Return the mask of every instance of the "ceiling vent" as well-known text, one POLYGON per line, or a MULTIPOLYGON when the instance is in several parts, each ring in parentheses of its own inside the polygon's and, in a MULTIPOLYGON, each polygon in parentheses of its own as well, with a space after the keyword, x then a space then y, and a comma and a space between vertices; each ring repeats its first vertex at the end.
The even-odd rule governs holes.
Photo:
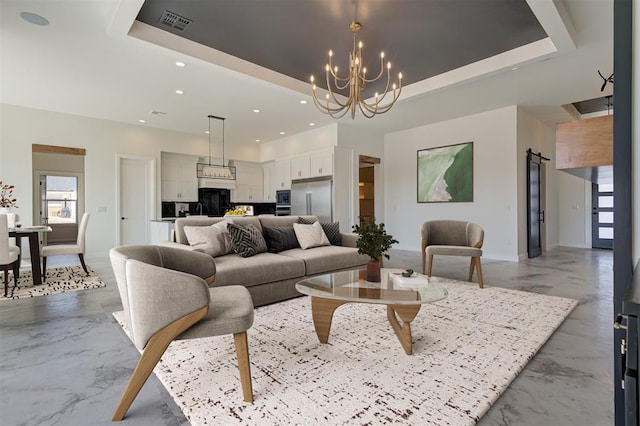
POLYGON ((184 32, 191 25, 193 21, 189 19, 167 10, 165 10, 162 15, 160 19, 161 23, 170 27, 178 31, 184 32))

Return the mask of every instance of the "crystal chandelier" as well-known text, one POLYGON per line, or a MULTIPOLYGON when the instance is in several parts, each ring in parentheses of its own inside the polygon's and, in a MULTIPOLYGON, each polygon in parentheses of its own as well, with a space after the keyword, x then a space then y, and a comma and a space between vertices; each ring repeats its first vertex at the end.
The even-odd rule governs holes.
POLYGON ((402 87, 402 73, 398 73, 398 82, 391 84, 390 92, 391 74, 391 64, 388 60, 385 67, 383 51, 380 55, 380 71, 374 78, 366 78, 367 69, 363 65, 362 51, 363 43, 356 40, 356 34, 363 26, 355 20, 349 25, 353 35, 353 50, 349 56, 349 74, 343 78, 338 75, 338 67, 332 64, 333 51, 329 50, 329 61, 325 68, 326 76, 327 93, 324 101, 319 100, 316 93, 317 86, 313 75, 311 77, 313 101, 320 111, 336 118, 340 118, 350 111, 351 119, 355 118, 356 108, 359 108, 363 115, 368 118, 389 111, 399 97, 402 87), (362 96, 362 92, 367 84, 374 82, 381 78, 386 71, 387 78, 386 87, 381 96, 377 91, 373 99, 367 102, 362 96), (345 102, 340 101, 336 95, 336 91, 340 91, 349 88, 349 94, 345 102), (386 96, 392 93, 392 98, 384 103, 386 96))

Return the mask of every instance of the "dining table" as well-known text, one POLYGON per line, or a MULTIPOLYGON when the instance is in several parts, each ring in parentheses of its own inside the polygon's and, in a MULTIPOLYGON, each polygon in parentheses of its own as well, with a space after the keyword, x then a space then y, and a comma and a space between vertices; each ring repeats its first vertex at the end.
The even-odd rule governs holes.
POLYGON ((9 228, 9 237, 16 237, 16 244, 21 250, 19 260, 21 259, 22 253, 21 242, 22 238, 28 238, 30 251, 32 270, 33 284, 38 285, 42 284, 42 271, 40 251, 40 236, 48 232, 52 232, 52 227, 46 225, 42 226, 26 226, 9 228))

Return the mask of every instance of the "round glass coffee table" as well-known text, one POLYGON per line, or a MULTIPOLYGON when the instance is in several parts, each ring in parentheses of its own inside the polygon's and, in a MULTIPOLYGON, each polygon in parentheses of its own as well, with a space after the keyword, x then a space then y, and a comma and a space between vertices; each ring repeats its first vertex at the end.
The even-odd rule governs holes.
POLYGON ((369 282, 364 279, 366 270, 345 271, 311 277, 298 282, 295 289, 302 294, 311 296, 311 307, 314 326, 320 342, 327 344, 334 311, 340 306, 347 303, 359 303, 382 304, 387 306, 387 317, 403 348, 408 355, 412 354, 411 322, 415 318, 423 304, 430 303, 444 299, 448 296, 447 290, 437 283, 437 279, 430 278, 425 282, 427 277, 420 275, 422 282, 399 284, 391 278, 391 274, 400 274, 400 269, 381 268, 381 282, 377 283, 369 282))

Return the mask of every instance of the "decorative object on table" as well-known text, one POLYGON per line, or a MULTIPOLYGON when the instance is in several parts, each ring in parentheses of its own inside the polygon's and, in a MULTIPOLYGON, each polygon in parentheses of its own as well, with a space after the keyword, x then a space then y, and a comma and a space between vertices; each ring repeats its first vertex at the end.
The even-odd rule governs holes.
POLYGON ((17 280, 19 273, 19 267, 20 261, 19 257, 20 253, 20 248, 10 244, 7 214, 0 214, 0 266, 4 272, 4 297, 7 297, 9 280, 8 271, 10 267, 13 272, 14 288, 18 284, 17 280))
POLYGON ((225 118, 212 115, 208 115, 208 142, 209 152, 208 163, 197 163, 196 174, 197 172, 197 178, 212 179, 236 180, 236 167, 225 165, 224 153, 225 135, 225 118), (221 136, 222 144, 222 163, 219 165, 212 164, 211 147, 211 119, 221 120, 222 124, 221 136))
POLYGON ((387 260, 391 257, 386 253, 394 243, 399 243, 392 235, 387 234, 384 223, 375 224, 375 216, 369 223, 365 222, 365 217, 359 216, 359 224, 353 226, 353 230, 359 237, 356 244, 359 254, 369 255, 370 259, 367 265, 366 281, 380 282, 380 271, 383 255, 387 260))
POLYGON ((425 149, 417 150, 417 202, 473 202, 473 142, 452 145, 425 149))
POLYGON ((0 300, 22 299, 26 298, 79 291, 106 287, 105 282, 89 268, 89 275, 85 273, 81 266, 70 266, 58 268, 49 268, 47 275, 47 281, 43 284, 34 286, 32 271, 25 270, 21 271, 16 286, 9 290, 6 298, 0 297, 0 300))
POLYGON ((41 257, 42 255, 43 277, 43 281, 46 281, 47 276, 46 269, 46 259, 48 256, 61 255, 77 254, 84 270, 87 275, 89 275, 84 259, 85 245, 85 236, 89 218, 89 213, 85 212, 82 217, 78 230, 77 240, 75 244, 63 244, 47 245, 42 248, 41 257))
MULTIPOLYGON (((249 405, 240 404, 242 394, 238 384, 235 352, 219 337, 175 341, 166 350, 154 372, 193 426, 208 425, 213 418, 217 424, 352 424, 356 418, 358 424, 395 423, 409 425, 473 425, 483 416, 577 305, 577 300, 493 287, 482 290, 459 281, 434 278, 449 291, 449 298, 432 304, 414 320, 414 354, 405 356, 387 322, 383 305, 354 304, 336 310, 333 319, 334 336, 330 345, 321 344, 316 337, 309 311, 309 298, 303 297, 256 308, 251 343, 251 365, 258 367, 255 379, 259 385, 254 403, 249 405)), ((122 312, 114 314, 122 327, 126 315, 122 312)))
POLYGON ((323 102, 319 101, 316 93, 317 87, 313 74, 310 79, 312 86, 312 97, 317 108, 322 112, 334 118, 340 118, 350 111, 351 119, 355 118, 356 108, 359 108, 364 117, 371 118, 377 114, 381 114, 389 111, 399 97, 402 89, 402 73, 398 73, 398 83, 391 84, 392 98, 385 104, 385 97, 389 94, 391 66, 391 61, 384 62, 384 51, 380 55, 380 71, 376 74, 367 74, 362 52, 363 42, 357 42, 356 35, 363 25, 357 21, 357 2, 354 2, 354 19, 350 25, 353 36, 353 49, 350 54, 347 68, 350 72, 342 78, 338 74, 338 67, 333 65, 332 59, 333 51, 329 50, 329 62, 325 65, 327 93, 323 102), (381 78, 385 72, 386 67, 386 87, 381 95, 377 93, 367 95, 362 93, 367 84, 373 83, 381 78), (349 93, 344 102, 339 99, 347 88, 349 93), (372 99, 367 101, 367 97, 372 99))
POLYGON ((8 228, 14 228, 16 225, 16 215, 12 211, 13 208, 18 208, 17 203, 17 199, 13 196, 14 185, 5 184, 0 180, 0 214, 6 214, 7 218, 8 228))
POLYGON ((235 207, 235 208, 231 210, 227 210, 224 215, 225 216, 245 216, 247 212, 246 211, 245 209, 239 207, 235 207))

